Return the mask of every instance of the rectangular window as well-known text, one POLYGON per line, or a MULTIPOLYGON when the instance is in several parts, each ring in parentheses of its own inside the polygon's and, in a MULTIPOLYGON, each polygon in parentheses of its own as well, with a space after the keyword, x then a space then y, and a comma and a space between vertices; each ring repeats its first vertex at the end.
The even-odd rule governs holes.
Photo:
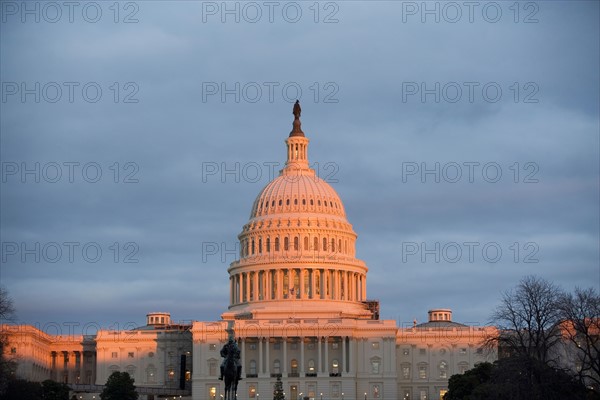
POLYGON ((118 358, 118 353, 116 352, 112 352, 111 355, 112 358, 118 358))
POLYGON ((410 377, 410 366, 403 366, 402 369, 403 379, 409 379, 410 377))
POLYGON ((274 342, 273 347, 276 350, 280 350, 281 348, 281 343, 277 341, 278 342, 274 342))
POLYGON ((372 349, 377 350, 379 349, 379 342, 373 342, 371 343, 372 349))
POLYGON ((403 351, 403 355, 409 355, 409 350, 408 348, 404 348, 403 351))
POLYGON ((419 354, 422 355, 426 355, 426 350, 425 348, 421 348, 420 350, 419 348, 419 354))
POLYGON ((340 397, 340 384, 336 382, 331 384, 331 397, 336 398, 340 397))
POLYGON ((134 358, 134 352, 128 352, 128 358, 134 358))
POLYGON ((17 348, 15 347, 11 347, 11 351, 10 349, 11 354, 16 354, 17 352, 17 348))
POLYGON ((209 350, 211 351, 215 351, 216 349, 216 344, 209 344, 209 350))
POLYGON ((460 354, 462 355, 466 355, 467 353, 467 348, 461 348, 460 350, 460 354))
POLYGON ((209 375, 212 376, 216 376, 217 372, 217 362, 213 360, 210 360, 209 363, 209 375))
POLYGON ((374 360, 371 362, 372 368, 372 374, 379 374, 380 368, 380 363, 378 360, 374 360))
POLYGON ((373 385, 372 393, 372 397, 375 399, 381 398, 380 397, 380 386, 378 385, 373 385))
POLYGON ((256 396, 256 385, 254 384, 250 384, 249 387, 249 394, 248 392, 249 398, 255 398, 256 396))
POLYGON ((427 367, 425 365, 421 365, 420 367, 419 365, 419 378, 422 379, 426 379, 427 377, 427 367))
POLYGON ((250 345, 249 343, 249 349, 252 350, 256 350, 256 345, 255 343, 251 343, 250 345))

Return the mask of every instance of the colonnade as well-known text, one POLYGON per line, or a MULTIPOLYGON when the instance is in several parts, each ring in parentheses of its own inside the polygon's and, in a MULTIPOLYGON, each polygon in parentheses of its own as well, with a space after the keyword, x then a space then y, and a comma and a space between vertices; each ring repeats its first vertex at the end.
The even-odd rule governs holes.
POLYGON ((300 299, 342 300, 349 301, 364 301, 366 297, 366 274, 344 270, 321 268, 281 268, 233 273, 230 276, 230 305, 267 300, 300 299))
POLYGON ((305 337, 238 338, 238 345, 241 351, 241 362, 244 367, 244 373, 250 375, 250 377, 264 375, 295 377, 316 376, 324 375, 329 376, 342 376, 353 372, 352 367, 353 347, 350 343, 350 339, 346 337, 332 337, 309 336, 305 337), (257 352, 248 352, 247 344, 258 345, 257 352), (250 368, 252 362, 256 367, 255 371, 250 368), (280 348, 275 348, 276 343, 280 348), (291 348, 295 344, 297 348, 291 348), (334 344, 338 346, 334 349, 334 344))

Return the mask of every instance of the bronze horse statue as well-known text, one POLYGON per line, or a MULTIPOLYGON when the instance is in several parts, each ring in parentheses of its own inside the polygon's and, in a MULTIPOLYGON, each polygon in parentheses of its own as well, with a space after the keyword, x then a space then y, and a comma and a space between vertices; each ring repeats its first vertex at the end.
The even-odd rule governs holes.
POLYGON ((225 386, 225 391, 224 400, 237 400, 237 389, 239 378, 239 373, 236 361, 234 355, 230 352, 225 359, 223 375, 225 386))

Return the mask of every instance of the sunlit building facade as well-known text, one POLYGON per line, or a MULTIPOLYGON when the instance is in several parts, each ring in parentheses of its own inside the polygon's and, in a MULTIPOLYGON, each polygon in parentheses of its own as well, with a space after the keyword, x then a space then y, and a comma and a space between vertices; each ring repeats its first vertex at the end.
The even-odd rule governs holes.
MULTIPOLYGON (((281 378, 287 399, 345 400, 440 399, 447 389, 448 377, 471 368, 478 362, 495 359, 496 353, 485 353, 480 345, 484 337, 494 333, 493 328, 467 326, 452 321, 452 311, 448 309, 429 310, 428 322, 399 327, 396 321, 379 319, 379 303, 366 297, 368 266, 356 257, 355 247, 357 236, 347 218, 343 203, 334 189, 310 168, 308 158, 309 140, 302 130, 297 106, 292 130, 285 141, 287 160, 279 175, 260 192, 252 206, 249 220, 239 233, 240 255, 229 267, 229 305, 219 321, 172 324, 169 313, 150 313, 145 327, 117 332, 100 330, 94 337, 75 338, 73 347, 57 347, 55 337, 43 336, 38 344, 25 346, 26 341, 11 336, 10 341, 22 358, 32 360, 19 373, 34 380, 49 377, 71 383, 103 385, 112 371, 127 371, 134 377, 144 400, 175 395, 196 400, 220 400, 225 386, 219 379, 220 350, 232 330, 240 348, 243 378, 238 387, 238 399, 259 400, 272 398, 275 379, 281 378), (27 374, 31 364, 44 373, 27 374)), ((78 397, 92 398, 95 387, 80 389, 78 397)))

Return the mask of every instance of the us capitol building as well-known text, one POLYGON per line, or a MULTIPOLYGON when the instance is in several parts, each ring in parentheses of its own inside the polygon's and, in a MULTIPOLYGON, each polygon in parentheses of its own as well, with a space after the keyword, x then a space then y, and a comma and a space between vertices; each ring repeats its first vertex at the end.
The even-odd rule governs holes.
POLYGON ((250 217, 239 235, 241 254, 228 268, 230 288, 229 305, 219 321, 197 321, 186 324, 172 323, 169 312, 148 313, 146 325, 130 331, 99 330, 94 336, 53 336, 27 325, 3 326, 9 342, 4 355, 18 362, 17 376, 36 381, 51 379, 68 383, 78 399, 97 399, 109 375, 114 371, 127 371, 134 378, 141 399, 180 398, 199 400, 220 400, 225 386, 218 378, 221 359, 219 351, 228 338, 226 330, 233 329, 241 353, 242 375, 237 394, 240 400, 271 400, 276 379, 281 378, 286 399, 335 400, 418 400, 441 399, 447 389, 448 377, 471 368, 478 362, 494 360, 498 355, 486 353, 481 346, 482 338, 495 332, 494 327, 475 327, 453 322, 451 309, 429 309, 428 322, 397 327, 396 321, 379 319, 379 302, 368 300, 366 291, 368 266, 354 254, 357 236, 347 218, 342 201, 336 192, 309 167, 307 138, 301 128, 299 103, 295 105, 293 129, 285 141, 287 161, 280 174, 259 193, 252 206, 250 217))

